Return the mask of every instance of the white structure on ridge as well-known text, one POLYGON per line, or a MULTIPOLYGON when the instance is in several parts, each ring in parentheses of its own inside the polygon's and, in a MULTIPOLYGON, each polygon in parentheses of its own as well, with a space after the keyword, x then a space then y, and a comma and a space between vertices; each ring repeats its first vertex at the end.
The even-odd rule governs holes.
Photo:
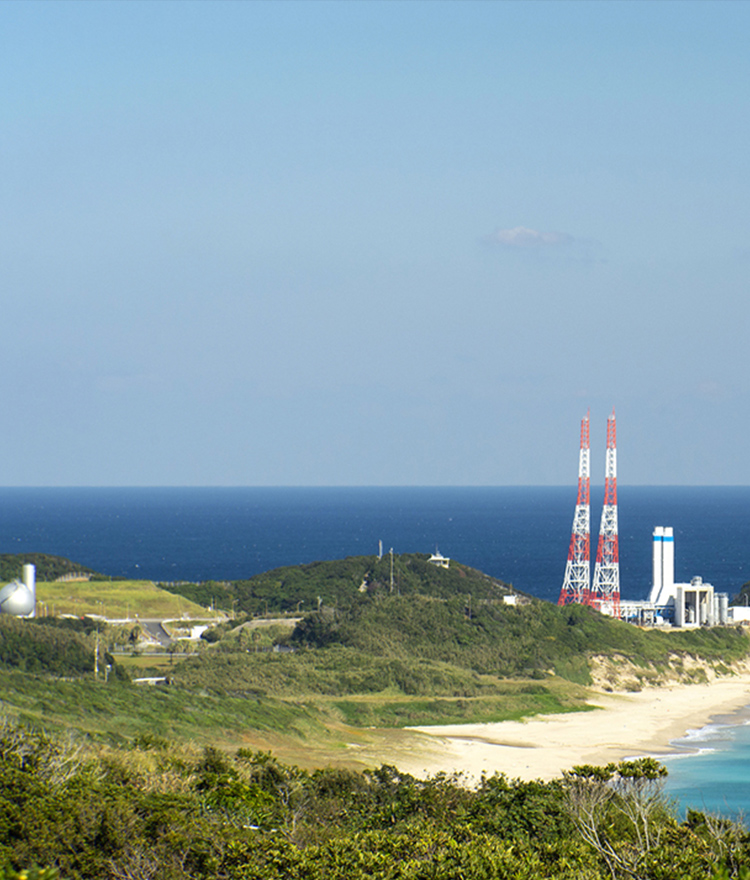
POLYGON ((448 569, 450 562, 450 558, 445 558, 436 547, 435 553, 431 555, 428 561, 429 562, 443 568, 448 569))

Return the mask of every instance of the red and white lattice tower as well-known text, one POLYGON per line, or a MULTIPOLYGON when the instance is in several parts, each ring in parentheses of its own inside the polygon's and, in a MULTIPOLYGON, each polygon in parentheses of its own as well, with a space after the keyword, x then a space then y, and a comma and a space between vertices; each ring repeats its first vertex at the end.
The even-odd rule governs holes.
POLYGON ((581 422, 578 493, 571 538, 564 580, 557 605, 565 605, 573 603, 588 604, 590 584, 590 457, 589 434, 589 413, 581 422))
POLYGON ((620 618, 619 548, 618 533, 616 439, 616 425, 614 409, 607 422, 607 438, 604 505, 602 511, 591 599, 591 604, 600 609, 603 613, 620 618))

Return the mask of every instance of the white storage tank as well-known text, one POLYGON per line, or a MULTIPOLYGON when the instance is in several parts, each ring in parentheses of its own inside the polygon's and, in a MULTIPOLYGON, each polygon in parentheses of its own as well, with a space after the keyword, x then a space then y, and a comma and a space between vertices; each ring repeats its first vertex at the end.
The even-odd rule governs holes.
POLYGON ((729 621, 729 597, 727 593, 718 593, 717 597, 718 613, 717 617, 720 624, 727 624, 729 621))
POLYGON ((35 617, 36 598, 35 593, 35 566, 28 564, 23 566, 23 581, 15 580, 0 589, 0 613, 4 613, 19 617, 35 617))

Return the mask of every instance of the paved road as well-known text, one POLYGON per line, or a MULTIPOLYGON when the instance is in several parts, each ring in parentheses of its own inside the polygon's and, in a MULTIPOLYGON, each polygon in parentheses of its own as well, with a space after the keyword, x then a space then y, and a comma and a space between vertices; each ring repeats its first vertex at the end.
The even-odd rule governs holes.
POLYGON ((140 619, 139 623, 144 631, 153 639, 158 641, 164 647, 168 646, 172 640, 167 632, 164 628, 160 620, 148 620, 140 619))

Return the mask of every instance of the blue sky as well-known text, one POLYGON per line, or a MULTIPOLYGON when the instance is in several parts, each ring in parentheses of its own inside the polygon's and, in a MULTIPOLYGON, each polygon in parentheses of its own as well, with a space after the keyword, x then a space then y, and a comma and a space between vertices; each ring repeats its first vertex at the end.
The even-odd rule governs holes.
POLYGON ((606 415, 616 407, 620 482, 635 484, 750 484, 750 402, 746 337, 750 314, 750 3, 455 2, 6 2, 0 4, 0 287, 3 304, 0 390, 5 418, 0 485, 425 485, 575 484, 580 418, 591 409, 593 479, 603 483, 606 415))

